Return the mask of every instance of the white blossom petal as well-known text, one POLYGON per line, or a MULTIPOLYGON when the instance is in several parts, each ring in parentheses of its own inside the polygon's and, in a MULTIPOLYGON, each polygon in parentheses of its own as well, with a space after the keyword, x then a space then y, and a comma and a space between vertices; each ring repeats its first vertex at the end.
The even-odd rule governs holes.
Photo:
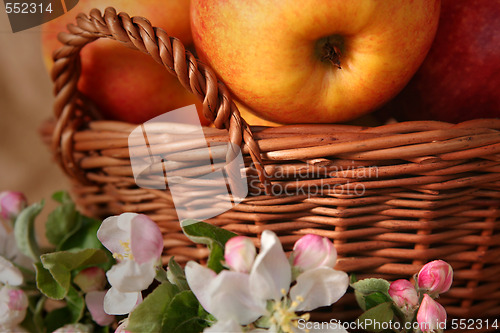
POLYGON ((221 321, 220 320, 210 327, 207 328, 202 332, 207 333, 238 333, 243 332, 242 327, 235 320, 231 319, 227 320, 221 321))
POLYGON ((151 261, 151 260, 155 261, 160 259, 163 249, 163 237, 160 229, 157 224, 145 215, 139 214, 133 218, 131 224, 130 247, 134 260, 141 264, 151 261))
POLYGON ((11 327, 16 326, 22 322, 25 318, 28 306, 28 298, 24 292, 20 289, 15 288, 6 285, 0 288, 0 327, 11 327))
POLYGON ((146 263, 141 265, 132 260, 125 260, 113 266, 106 274, 106 275, 111 286, 122 292, 135 292, 147 289, 153 281, 156 274, 156 270, 152 262, 146 263))
POLYGON ((9 260, 18 252, 14 234, 13 233, 13 226, 11 221, 5 220, 0 222, 0 254, 9 260))
POLYGON ((260 252, 256 258, 250 274, 250 288, 252 293, 257 297, 264 301, 273 299, 280 300, 283 296, 282 291, 288 292, 292 278, 291 267, 286 255, 278 238, 273 232, 266 230, 262 233, 261 240, 261 247, 260 252))
POLYGON ((85 294, 85 303, 89 311, 94 322, 95 322, 101 326, 107 326, 114 322, 115 318, 114 316, 107 314, 104 310, 104 299, 107 291, 91 291, 85 294))
POLYGON ((292 300, 300 300, 296 310, 299 311, 310 311, 319 307, 331 305, 343 296, 347 290, 349 283, 348 275, 344 272, 335 270, 328 267, 320 267, 303 272, 297 278, 297 282, 295 286, 291 288, 290 295, 292 300))
POLYGON ((101 242, 108 250, 114 254, 117 253, 124 253, 124 248, 121 242, 126 242, 130 241, 131 235, 131 222, 134 217, 139 214, 133 213, 124 213, 117 216, 112 216, 107 218, 102 222, 100 227, 97 233, 97 237, 101 242))
POLYGON ((129 313, 142 301, 142 297, 141 292, 136 292, 124 293, 117 290, 117 289, 113 287, 109 289, 104 298, 104 310, 107 314, 114 315, 124 315, 129 313))
POLYGON ((23 267, 32 269, 33 263, 33 259, 30 258, 22 253, 17 246, 17 242, 13 233, 13 224, 9 221, 5 220, 0 222, 0 255, 11 262, 23 267))
POLYGON ((185 274, 187 282, 190 288, 204 309, 211 313, 211 297, 208 291, 208 287, 216 277, 217 275, 214 271, 197 263, 193 261, 189 261, 185 267, 185 274))
POLYGON ((248 274, 225 270, 214 276, 212 271, 194 262, 190 262, 186 267, 186 276, 189 286, 204 308, 216 318, 220 321, 230 320, 234 320, 242 325, 246 325, 254 321, 266 313, 265 302, 254 299, 249 287, 249 278, 248 274))
POLYGON ((0 257, 0 284, 8 284, 14 286, 20 286, 23 282, 23 276, 20 270, 16 267, 8 260, 1 256, 0 257))

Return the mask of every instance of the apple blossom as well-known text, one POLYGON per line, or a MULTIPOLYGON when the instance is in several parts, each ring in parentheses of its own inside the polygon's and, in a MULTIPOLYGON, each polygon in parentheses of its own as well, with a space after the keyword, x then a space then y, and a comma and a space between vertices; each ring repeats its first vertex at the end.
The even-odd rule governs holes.
MULTIPOLYGON (((292 277, 292 268, 280 243, 278 237, 272 232, 267 230, 262 233, 261 242, 261 251, 256 257, 249 273, 225 270, 217 274, 211 270, 195 262, 188 262, 185 269, 187 282, 202 306, 218 320, 215 327, 222 328, 232 327, 233 331, 236 325, 247 325, 262 317, 266 319, 269 324, 270 331, 293 332, 298 332, 294 325, 304 316, 298 316, 296 312, 309 311, 322 306, 330 305, 338 300, 346 292, 348 285, 348 277, 346 273, 337 271, 330 267, 319 267, 308 270, 298 276, 295 284, 291 289, 292 277)), ((331 332, 345 332, 344 328, 340 328, 331 332)), ((213 327, 206 330, 206 332, 215 332, 213 327)))
POLYGON ((128 324, 128 318, 125 318, 116 329, 114 333, 130 333, 130 331, 127 331, 126 328, 128 324))
POLYGON ((294 256, 293 265, 303 270, 306 270, 323 266, 332 268, 335 266, 337 258, 337 253, 333 243, 329 240, 327 238, 312 234, 308 234, 300 238, 295 244, 293 250, 294 256))
POLYGON ((26 198, 23 193, 19 192, 11 191, 5 191, 0 193, 0 217, 4 219, 9 220, 15 219, 16 216, 27 206, 27 202, 26 198))
POLYGON ((17 264, 26 268, 31 268, 32 266, 33 260, 27 256, 22 253, 18 248, 14 233, 14 228, 12 220, 5 220, 0 217, 0 255, 13 262, 17 264))
POLYGON ((256 249, 253 243, 250 238, 242 236, 237 236, 230 239, 226 242, 225 247, 225 252, 224 256, 226 263, 230 268, 231 270, 244 273, 248 273, 252 266, 256 256, 256 249))
POLYGON ((114 322, 115 316, 107 314, 104 310, 104 299, 107 291, 89 291, 85 296, 85 302, 94 322, 101 326, 107 326, 114 322))
POLYGON ((9 261, 2 256, 0 256, 0 285, 5 284, 15 286, 20 286, 23 282, 23 276, 20 270, 9 261))
POLYGON ((153 281, 156 274, 156 267, 161 264, 161 256, 163 248, 163 238, 159 227, 145 215, 132 213, 123 213, 123 214, 106 218, 102 223, 96 235, 104 246, 112 252, 118 263, 111 268, 106 274, 111 287, 106 294, 104 301, 104 308, 106 313, 119 315, 129 313, 136 305, 142 301, 141 291, 147 288, 153 281))
POLYGON ((419 325, 421 331, 425 333, 430 332, 443 332, 447 317, 446 311, 443 306, 431 298, 428 294, 424 294, 424 296, 417 314, 417 321, 419 325))
POLYGON ((435 260, 424 265, 418 274, 417 280, 419 288, 425 290, 434 295, 440 294, 446 292, 450 289, 452 283, 453 277, 453 269, 449 264, 442 260, 435 260))
POLYGON ((222 321, 218 321, 213 325, 207 328, 202 332, 206 333, 222 333, 220 332, 242 333, 244 332, 242 327, 236 320, 232 319, 227 319, 229 320, 222 321))
POLYGON ((73 281, 83 292, 87 293, 93 291, 103 290, 107 282, 106 277, 106 272, 102 268, 94 266, 95 267, 90 267, 86 268, 81 271, 75 276, 73 281))
POLYGON ((8 285, 4 285, 0 290, 0 328, 5 329, 12 329, 18 325, 24 320, 28 306, 28 299, 26 295, 23 290, 12 287, 8 285))
POLYGON ((414 286, 410 281, 404 279, 400 279, 391 283, 388 292, 397 307, 410 309, 415 308, 417 305, 418 307, 419 299, 417 292, 414 286))

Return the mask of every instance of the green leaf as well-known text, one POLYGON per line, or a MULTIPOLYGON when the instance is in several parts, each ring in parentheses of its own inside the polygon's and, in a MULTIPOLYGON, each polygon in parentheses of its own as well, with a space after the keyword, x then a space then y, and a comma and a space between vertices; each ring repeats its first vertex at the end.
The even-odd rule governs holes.
POLYGON ((44 330, 44 323, 43 314, 45 302, 47 298, 43 297, 40 297, 35 307, 33 317, 32 319, 35 327, 37 328, 37 332, 43 332, 44 330))
POLYGON ((370 278, 366 279, 360 280, 350 285, 351 287, 361 293, 366 295, 370 294, 374 292, 381 292, 387 294, 390 286, 390 284, 387 280, 374 278, 370 278))
POLYGON ((381 292, 374 292, 370 294, 365 296, 364 297, 366 308, 366 309, 370 309, 380 304, 387 302, 391 302, 392 300, 389 296, 381 292))
POLYGON ((356 298, 357 303, 362 310, 365 311, 367 310, 365 299, 365 295, 360 292, 356 290, 354 290, 355 300, 356 298))
POLYGON ((46 224, 46 234, 47 240, 58 248, 62 240, 72 234, 79 230, 79 221, 77 217, 77 212, 75 208, 75 204, 71 201, 63 200, 62 205, 55 208, 49 215, 46 224))
POLYGON ((224 268, 224 267, 222 263, 224 258, 224 247, 220 246, 219 244, 214 242, 210 247, 209 245, 210 253, 210 254, 207 261, 207 267, 211 269, 217 273, 221 272, 224 268))
POLYGON ((168 282, 164 282, 154 289, 154 291, 146 297, 142 303, 137 306, 129 316, 129 323, 127 326, 127 331, 134 332, 162 332, 162 324, 165 315, 165 311, 172 300, 179 290, 176 286, 168 282))
POLYGON ((216 226, 203 222, 194 222, 191 220, 183 221, 183 231, 192 241, 196 243, 208 245, 215 241, 223 247, 228 240, 237 235, 234 233, 226 230, 216 226))
POLYGON ((181 291, 188 290, 190 289, 186 279, 184 271, 180 265, 175 261, 173 257, 171 257, 169 261, 168 266, 167 277, 170 282, 171 283, 177 286, 181 291))
POLYGON ((55 192, 52 196, 52 199, 59 203, 63 204, 67 202, 71 202, 72 201, 70 195, 65 191, 57 191, 59 192, 55 192))
POLYGON ((108 258, 105 252, 100 249, 85 249, 77 251, 62 251, 44 254, 40 257, 44 270, 37 269, 37 285, 41 291, 49 297, 56 299, 61 299, 65 297, 69 291, 71 279, 71 271, 77 269, 102 264, 107 262, 108 258), (52 279, 47 278, 47 270, 51 277, 52 279), (44 282, 39 285, 39 273, 40 275, 40 282, 44 282))
POLYGON ((63 299, 66 293, 66 289, 59 284, 53 277, 50 271, 43 267, 42 263, 39 262, 35 263, 36 275, 36 280, 37 288, 46 296, 53 299, 59 299, 57 300, 63 299))
POLYGON ((367 310, 378 304, 392 300, 388 292, 390 286, 389 282, 383 279, 371 278, 360 280, 350 284, 355 291, 355 297, 357 302, 361 309, 367 310), (373 296, 369 295, 376 294, 373 296))
POLYGON ((191 220, 183 221, 183 231, 189 239, 198 244, 206 244, 210 251, 210 254, 207 263, 207 267, 212 269, 217 273, 221 271, 223 267, 221 263, 223 259, 225 243, 232 237, 236 236, 236 234, 226 230, 204 222, 194 222, 191 220))
POLYGON ((200 317, 199 309, 200 305, 194 294, 190 291, 183 291, 175 296, 169 305, 164 315, 163 328, 161 332, 166 333, 195 333, 202 332, 204 328, 208 326, 205 318, 200 317))
POLYGON ((67 308, 69 307, 63 307, 54 310, 50 312, 46 315, 45 320, 46 331, 48 332, 52 332, 61 327, 67 324, 71 324, 71 311, 67 308))
POLYGON ((104 251, 108 257, 107 261, 97 266, 101 267, 107 272, 115 262, 111 254, 102 244, 97 237, 97 232, 101 224, 101 221, 79 214, 78 214, 81 221, 81 226, 77 233, 71 235, 63 240, 60 245, 60 250, 63 251, 91 249, 100 249, 104 251))
POLYGON ((96 220, 85 216, 78 213, 77 216, 79 228, 76 232, 70 234, 62 240, 59 246, 59 250, 84 249, 89 248, 93 248, 102 249, 103 247, 101 243, 97 237, 97 232, 101 224, 100 220, 96 220))
POLYGON ((44 297, 39 297, 39 295, 34 296, 29 296, 28 300, 29 303, 25 317, 20 326, 24 328, 29 332, 37 333, 42 332, 44 328, 44 324, 42 315, 43 305, 46 298, 44 297))
POLYGON ((106 262, 108 258, 107 257, 105 251, 101 249, 95 249, 91 248, 89 249, 85 249, 73 251, 61 251, 50 253, 45 254, 40 257, 45 268, 49 269, 57 267, 62 267, 66 270, 70 271, 76 269, 85 267, 98 265, 106 262))
POLYGON ((71 314, 71 323, 75 323, 79 322, 82 318, 84 314, 85 308, 85 301, 82 295, 78 293, 78 292, 74 287, 70 287, 65 299, 67 304, 67 307, 71 314))
POLYGON ((43 201, 39 203, 35 203, 21 211, 21 213, 17 216, 14 227, 14 234, 18 248, 22 253, 36 261, 39 261, 40 251, 39 247, 36 241, 36 236, 35 229, 34 225, 35 219, 40 213, 44 206, 44 202, 43 201))
POLYGON ((373 332, 382 332, 385 328, 390 327, 389 322, 393 320, 394 316, 391 302, 387 302, 378 305, 372 308, 365 312, 357 319, 358 323, 358 327, 363 327, 365 330, 373 332))

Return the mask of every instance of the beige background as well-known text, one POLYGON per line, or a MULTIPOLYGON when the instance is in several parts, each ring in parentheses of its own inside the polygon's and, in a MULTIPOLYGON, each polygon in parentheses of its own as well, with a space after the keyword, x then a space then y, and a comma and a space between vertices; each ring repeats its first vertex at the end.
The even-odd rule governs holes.
POLYGON ((39 138, 38 129, 43 120, 51 116, 53 99, 51 81, 43 63, 41 52, 40 33, 40 28, 35 28, 12 34, 6 12, 0 9, 0 191, 9 190, 15 190, 24 192, 31 203, 45 199, 47 203, 47 208, 37 221, 38 225, 42 225, 47 212, 54 205, 50 198, 53 192, 60 190, 67 190, 69 186, 63 174, 52 161, 49 151, 39 138))

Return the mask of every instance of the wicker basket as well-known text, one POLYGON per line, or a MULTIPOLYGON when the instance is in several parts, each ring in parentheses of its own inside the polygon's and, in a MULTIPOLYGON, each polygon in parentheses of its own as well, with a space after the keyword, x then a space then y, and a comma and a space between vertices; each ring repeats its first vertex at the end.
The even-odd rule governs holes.
MULTIPOLYGON (((127 15, 108 8, 103 15, 97 10, 78 15, 75 25, 68 25, 69 33, 61 33, 59 37, 64 46, 54 54, 55 63, 52 74, 55 87, 55 120, 44 125, 43 131, 60 166, 74 183, 73 195, 78 204, 89 214, 102 217, 129 211, 145 213, 158 223, 164 235, 164 259, 174 255, 180 261, 205 259, 208 251, 204 248, 195 246, 182 234, 169 190, 139 188, 135 183, 130 163, 127 137, 137 125, 99 120, 92 104, 76 89, 79 73, 79 51, 87 44, 99 38, 112 38, 150 55, 202 101, 206 117, 212 121, 216 128, 204 128, 207 142, 229 141, 241 146, 245 161, 252 164, 246 170, 249 178, 258 179, 258 196, 254 190, 241 204, 207 221, 257 240, 264 229, 275 230, 287 250, 302 234, 313 233, 328 237, 334 241, 339 254, 338 269, 363 277, 408 278, 425 263, 434 259, 447 260, 455 270, 453 288, 440 299, 451 317, 475 318, 499 316, 500 309, 500 119, 478 120, 457 124, 429 121, 407 122, 375 127, 363 127, 343 125, 292 125, 273 128, 251 127, 242 119, 226 88, 206 65, 200 62, 176 39, 168 36, 163 30, 152 27, 146 19, 127 15)), ((352 294, 348 294, 332 309, 317 313, 317 319, 336 318, 347 320, 359 314, 352 294)), ((162 148, 160 123, 157 139, 154 144, 162 148)))

